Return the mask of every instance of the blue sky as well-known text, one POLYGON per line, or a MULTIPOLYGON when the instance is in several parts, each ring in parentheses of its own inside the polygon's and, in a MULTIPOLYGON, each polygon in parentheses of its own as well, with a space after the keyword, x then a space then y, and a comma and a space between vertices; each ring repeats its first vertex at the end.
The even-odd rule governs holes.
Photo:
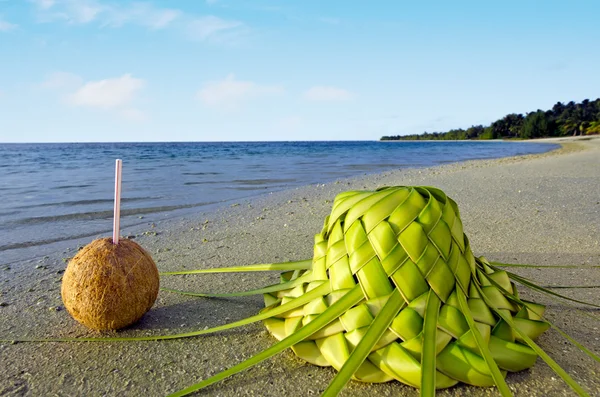
POLYGON ((347 140, 378 139, 381 135, 416 133, 487 124, 508 113, 550 108, 555 102, 600 98, 600 31, 597 18, 600 13, 599 1, 338 1, 212 0, 208 1, 0 0, 0 142, 172 141, 271 140, 347 140))

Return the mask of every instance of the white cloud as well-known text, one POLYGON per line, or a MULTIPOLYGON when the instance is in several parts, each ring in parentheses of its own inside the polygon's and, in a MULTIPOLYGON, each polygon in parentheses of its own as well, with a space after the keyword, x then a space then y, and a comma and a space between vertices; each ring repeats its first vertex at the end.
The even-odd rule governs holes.
POLYGON ((229 74, 224 80, 209 82, 205 84, 203 88, 198 91, 197 97, 204 105, 215 107, 232 108, 236 106, 241 102, 248 99, 280 94, 284 92, 283 86, 271 85, 261 85, 251 81, 244 81, 236 80, 234 74, 229 74))
POLYGON ((104 7, 94 1, 69 1, 69 11, 71 11, 72 20, 76 23, 88 23, 96 19, 99 15, 101 13, 105 11, 104 7))
POLYGON ((52 7, 55 3, 55 0, 32 0, 32 2, 36 4, 40 9, 48 9, 52 7))
MULTIPOLYGON (((225 44, 237 44, 252 31, 245 24, 239 21, 225 19, 212 15, 199 16, 186 14, 179 9, 175 9, 158 7, 148 2, 125 2, 97 0, 30 0, 35 5, 38 21, 43 22, 63 22, 75 25, 81 25, 94 23, 99 26, 116 28, 127 25, 136 25, 158 30, 168 28, 179 29, 188 39, 225 44)), ((217 2, 208 0, 208 5, 217 2)))
POLYGON ((75 89, 82 85, 83 79, 79 76, 71 73, 61 72, 55 72, 50 74, 46 80, 41 84, 42 87, 48 89, 75 89))
POLYGON ((18 25, 10 23, 4 20, 0 19, 0 32, 6 32, 14 29, 18 27, 18 25))
POLYGON ((134 3, 127 5, 116 3, 105 3, 94 0, 35 0, 39 19, 44 22, 58 21, 62 20, 72 24, 85 24, 93 22, 97 22, 105 26, 118 27, 128 23, 136 24, 154 29, 161 29, 166 27, 181 15, 181 11, 173 9, 155 7, 148 3, 134 3))
POLYGON ((145 84, 144 80, 132 77, 131 74, 126 74, 120 77, 88 82, 83 85, 73 93, 67 96, 67 101, 71 104, 77 106, 83 106, 107 109, 121 107, 130 103, 136 94, 145 84))
POLYGON ((115 6, 108 8, 104 17, 104 24, 116 27, 121 26, 127 23, 133 23, 153 29, 162 29, 166 27, 182 15, 181 11, 174 9, 166 9, 158 8, 146 3, 135 3, 128 7, 117 7, 115 6))
POLYGON ((84 81, 79 75, 63 72, 54 72, 39 86, 45 89, 58 91, 65 103, 71 106, 92 108, 112 112, 127 120, 134 121, 145 121, 147 118, 145 113, 134 106, 139 92, 145 85, 145 81, 134 77, 130 74, 125 74, 119 77, 93 81, 84 81))
POLYGON ((224 33, 229 34, 233 31, 243 26, 242 22, 231 20, 226 20, 210 15, 203 17, 197 18, 190 22, 188 26, 188 31, 191 38, 203 41, 206 40, 223 41, 224 33))
POLYGON ((107 7, 93 0, 33 0, 37 7, 37 17, 42 22, 50 22, 62 20, 74 24, 84 24, 89 23, 97 19, 102 13, 106 12, 107 7))
POLYGON ((161 29, 167 26, 173 21, 180 16, 181 12, 178 10, 165 9, 167 10, 161 10, 158 12, 153 13, 151 18, 147 19, 147 23, 149 23, 149 26, 155 29, 161 29))
POLYGON ((308 100, 315 101, 346 101, 351 100, 355 98, 355 94, 347 90, 329 86, 314 86, 304 92, 304 98, 308 100))

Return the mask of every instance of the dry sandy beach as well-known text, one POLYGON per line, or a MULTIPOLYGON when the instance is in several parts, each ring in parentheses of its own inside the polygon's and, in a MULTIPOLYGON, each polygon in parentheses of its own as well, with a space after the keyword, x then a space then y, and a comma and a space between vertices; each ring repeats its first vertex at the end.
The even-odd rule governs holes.
MULTIPOLYGON (((274 193, 212 212, 124 230, 122 234, 133 237, 153 255, 160 271, 275 262, 311 258, 314 233, 318 233, 335 195, 343 190, 372 189, 386 185, 433 185, 441 188, 459 204, 465 232, 475 253, 494 261, 543 265, 600 265, 600 136, 583 139, 566 139, 563 149, 541 155, 485 161, 473 161, 431 168, 387 172, 274 193)), ((186 387, 254 355, 276 342, 259 323, 199 338, 158 342, 72 343, 0 343, 0 395, 55 396, 145 395, 159 397, 186 387)), ((69 248, 49 256, 19 263, 3 264, 0 258, 0 339, 97 336, 74 321, 61 306, 60 283, 67 259, 90 240, 73 242, 69 248)), ((192 298, 162 291, 154 308, 137 324, 117 334, 123 336, 170 334, 203 329, 253 315, 263 307, 262 297, 222 299, 192 298)), ((204 396, 295 396, 318 395, 326 388, 336 371, 304 363, 289 350, 201 392, 204 396)), ((600 354, 600 314, 598 310, 580 310, 519 287, 522 296, 547 304, 547 318, 594 352, 600 354)), ((552 329, 541 336, 537 342, 592 395, 600 395, 600 365, 582 353, 552 329)), ((160 286, 201 292, 221 292, 260 287, 278 281, 278 274, 235 274, 162 277, 160 286)), ((515 396, 561 396, 574 394, 540 358, 531 370, 509 375, 507 381, 515 396)), ((600 285, 600 268, 576 269, 524 269, 515 271, 544 285, 600 285)), ((350 382, 341 394, 345 396, 417 396, 419 391, 400 383, 370 384, 350 382)), ((498 395, 496 389, 461 386, 438 392, 440 396, 471 396, 498 395)), ((589 302, 600 302, 600 289, 565 289, 558 291, 589 302)))

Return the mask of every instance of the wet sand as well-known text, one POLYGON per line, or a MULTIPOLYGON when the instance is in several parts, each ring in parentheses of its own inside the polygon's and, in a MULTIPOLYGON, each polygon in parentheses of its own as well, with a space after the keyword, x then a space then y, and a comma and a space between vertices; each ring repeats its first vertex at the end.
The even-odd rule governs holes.
MULTIPOLYGON (((464 227, 475 253, 494 261, 543 265, 600 265, 600 136, 587 139, 565 139, 563 149, 544 154, 494 160, 474 161, 424 169, 393 171, 293 189, 235 203, 216 211, 125 229, 122 234, 134 238, 151 253, 161 271, 275 262, 311 258, 314 234, 319 232, 336 194, 344 190, 371 189, 386 185, 433 185, 441 188, 459 204, 464 227)), ((276 342, 260 323, 197 338, 159 342, 69 343, 0 343, 0 395, 60 396, 135 395, 160 396, 182 389, 256 354, 276 342)), ((74 321, 62 307, 59 284, 68 260, 85 241, 74 241, 63 251, 20 263, 0 264, 0 339, 97 336, 74 321)), ((162 291, 154 308, 137 324, 113 335, 134 336, 180 333, 211 327, 256 314, 263 306, 262 297, 219 299, 192 298, 162 291)), ((288 350, 242 373, 206 389, 201 395, 220 396, 301 396, 321 394, 335 374, 335 370, 305 363, 288 350)), ((547 318, 596 353, 600 353, 600 313, 596 310, 580 310, 519 287, 521 296, 547 304, 547 318)), ((552 329, 539 338, 538 343, 592 395, 600 395, 600 365, 582 353, 552 329)), ((201 292, 221 292, 261 287, 278 281, 278 273, 245 273, 235 274, 162 277, 160 286, 201 292)), ((575 395, 540 358, 532 369, 508 376, 507 381, 515 396, 554 396, 575 395)), ((515 271, 544 285, 600 285, 600 268, 578 269, 522 269, 515 271)), ((345 396, 417 396, 419 391, 400 383, 370 384, 350 382, 341 394, 345 396)), ((462 385, 437 393, 442 396, 472 396, 499 395, 494 388, 479 388, 462 385)), ((585 301, 600 302, 600 289, 574 289, 557 291, 585 301)))

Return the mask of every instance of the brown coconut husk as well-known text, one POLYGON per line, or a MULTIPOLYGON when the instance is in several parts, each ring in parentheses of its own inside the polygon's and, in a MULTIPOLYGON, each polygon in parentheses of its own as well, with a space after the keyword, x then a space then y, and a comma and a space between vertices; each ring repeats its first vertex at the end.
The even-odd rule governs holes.
POLYGON ((101 238, 93 241, 82 249, 69 263, 63 277, 61 290, 63 302, 67 310, 77 321, 94 330, 113 330, 125 327, 138 321, 153 305, 157 297, 159 288, 159 276, 157 268, 152 258, 143 248, 132 240, 121 239, 118 244, 113 244, 112 238, 101 238))

